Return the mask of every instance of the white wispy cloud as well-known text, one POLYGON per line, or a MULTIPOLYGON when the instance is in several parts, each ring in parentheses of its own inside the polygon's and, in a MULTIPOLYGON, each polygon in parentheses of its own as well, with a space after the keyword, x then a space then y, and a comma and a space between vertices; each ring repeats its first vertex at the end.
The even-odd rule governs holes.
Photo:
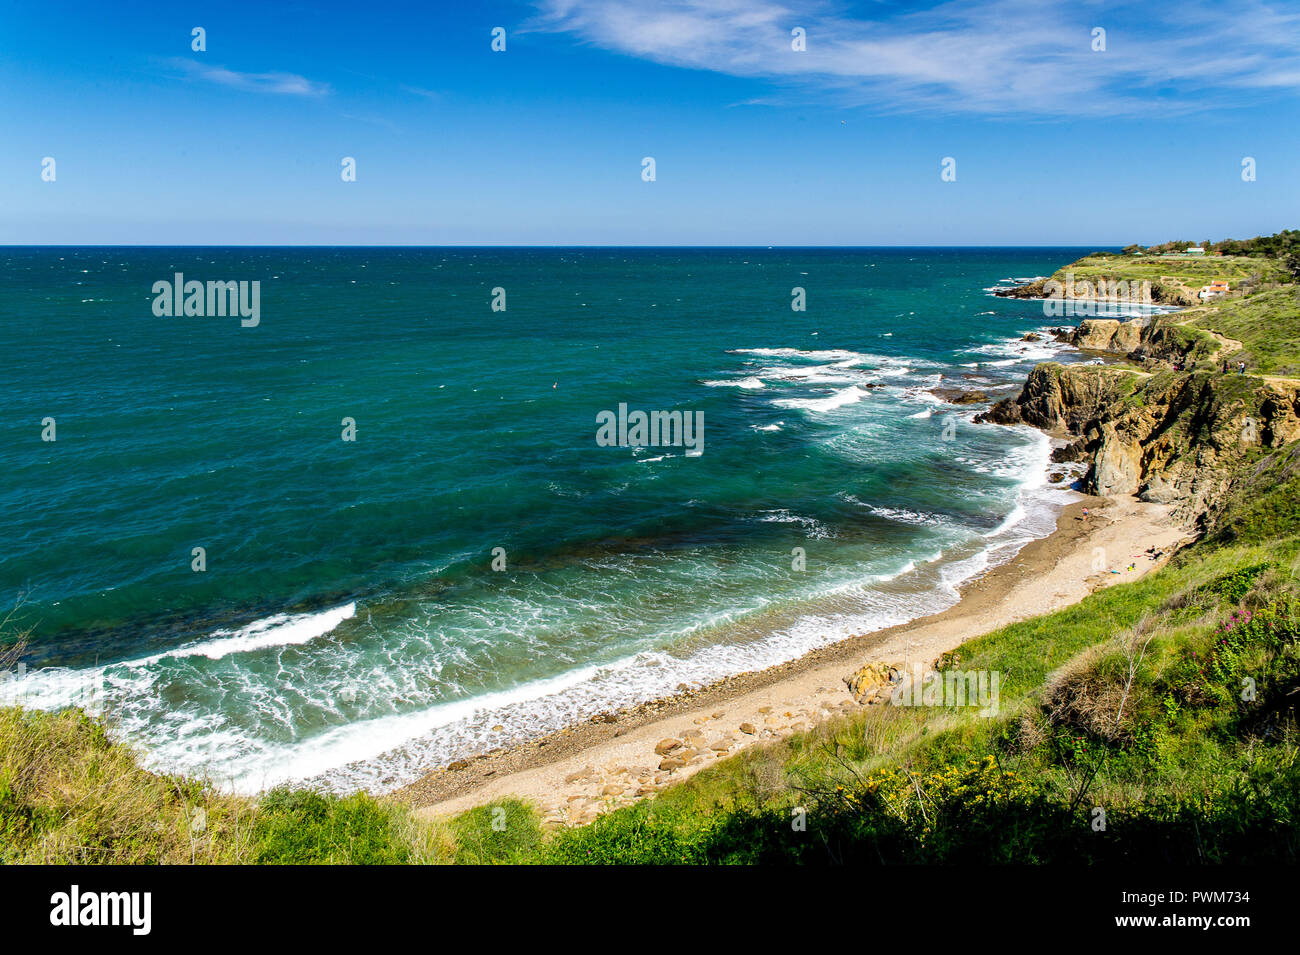
POLYGON ((442 93, 438 91, 405 84, 401 84, 400 87, 404 92, 433 101, 442 99, 442 93))
POLYGON ((280 72, 254 73, 239 72, 219 66, 212 66, 188 59, 175 59, 170 61, 172 66, 182 71, 186 76, 241 90, 281 95, 322 96, 331 92, 328 84, 315 82, 297 74, 280 72))
POLYGON ((526 30, 568 33, 593 46, 663 64, 773 81, 778 96, 828 94, 847 105, 869 105, 884 111, 926 110, 996 114, 1072 115, 1141 114, 1153 109, 1184 112, 1229 102, 1233 89, 1296 90, 1300 69, 1300 10, 1249 0, 1224 4, 1190 0, 1170 4, 1023 0, 950 0, 925 9, 878 6, 875 20, 850 16, 841 4, 823 0, 538 0, 539 13, 526 30), (807 32, 806 53, 791 50, 791 30, 799 26, 807 32), (1106 29, 1106 52, 1094 52, 1092 29, 1106 29))

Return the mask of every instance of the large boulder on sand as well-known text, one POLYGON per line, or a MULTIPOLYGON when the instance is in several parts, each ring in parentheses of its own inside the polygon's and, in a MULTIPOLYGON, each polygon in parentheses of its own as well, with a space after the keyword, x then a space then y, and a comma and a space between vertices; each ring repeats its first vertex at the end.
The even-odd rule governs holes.
POLYGON ((861 703, 867 698, 876 694, 880 689, 894 685, 901 680, 902 671, 899 666, 883 663, 868 663, 848 676, 844 681, 855 701, 861 703))

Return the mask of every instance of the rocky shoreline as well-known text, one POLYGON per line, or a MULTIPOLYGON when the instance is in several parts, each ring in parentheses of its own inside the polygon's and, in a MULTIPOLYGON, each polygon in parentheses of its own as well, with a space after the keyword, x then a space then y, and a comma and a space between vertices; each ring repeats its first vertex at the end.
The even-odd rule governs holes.
MULTIPOLYGON (((1048 291, 1047 286, 1053 281, 1053 277, 1041 277, 1024 284, 994 289, 992 295, 1005 298, 1050 300, 1056 298, 1064 301, 1105 304, 1115 304, 1115 296, 1108 294, 1093 294, 1099 288, 1105 292, 1111 280, 1103 276, 1086 276, 1078 279, 1060 283, 1060 290, 1048 291)), ((1146 304, 1176 307, 1192 305, 1196 302, 1187 289, 1177 284, 1150 283, 1142 301, 1146 304)))
MULTIPOLYGON (((774 742, 813 727, 833 715, 875 704, 888 695, 903 655, 888 650, 912 632, 945 632, 920 659, 927 666, 958 642, 984 631, 977 628, 954 639, 952 631, 978 619, 987 630, 1019 616, 1016 593, 1039 573, 1051 578, 1078 552, 1089 552, 1082 539, 1094 528, 1077 526, 1084 505, 1095 515, 1114 505, 1104 498, 1131 494, 1114 475, 1132 475, 1126 458, 1117 455, 1114 441, 1098 443, 1099 424, 1135 373, 1106 366, 1048 364, 1035 367, 1017 396, 999 401, 975 421, 1039 427, 1058 438, 1054 462, 1090 460, 1085 492, 1108 491, 1065 509, 1053 535, 1028 544, 1014 560, 967 584, 959 604, 949 611, 883 631, 853 637, 775 667, 731 676, 699 689, 682 686, 677 695, 598 715, 543 737, 457 761, 397 791, 397 797, 429 813, 445 814, 505 794, 522 793, 543 807, 548 826, 589 823, 597 813, 653 794, 711 763, 755 743, 774 742), (748 704, 738 715, 735 704, 743 699, 748 704)), ((1149 495, 1142 499, 1155 515, 1114 531, 1124 542, 1116 552, 1156 539, 1149 560, 1164 559, 1185 536, 1179 520, 1162 523, 1171 510, 1149 495)), ((1071 568, 1057 587, 1074 598, 1123 579, 1071 568)), ((1076 347, 1118 339, 1114 329, 1086 322, 1077 329, 1055 329, 1049 334, 1076 347)), ((951 389, 943 399, 957 405, 985 403, 992 399, 984 392, 951 389)), ((1140 329, 1118 334, 1122 342, 1140 329)))
MULTIPOLYGON (((1054 534, 1030 544, 1013 560, 968 584, 958 605, 941 614, 834 644, 779 666, 729 677, 710 685, 593 718, 544 737, 453 763, 400 790, 398 796, 428 813, 445 813, 508 794, 523 795, 542 806, 549 826, 588 823, 599 812, 650 796, 718 759, 755 744, 775 742, 813 727, 831 716, 882 701, 899 678, 903 645, 910 659, 928 665, 962 640, 1022 616, 1015 605, 1026 582, 1034 592, 1055 585, 1057 599, 1077 600, 1092 590, 1125 579, 1071 565, 1094 543, 1083 540, 1094 528, 1075 525, 1085 504, 1095 516, 1119 508, 1112 520, 1117 553, 1145 549, 1150 569, 1210 523, 1251 449, 1279 447, 1300 437, 1300 388, 1260 378, 1224 374, 1217 360, 1236 343, 1161 316, 1130 319, 1087 318, 1078 325, 1048 329, 1045 334, 1102 360, 1091 364, 1042 363, 1033 369, 1016 395, 995 402, 973 419, 979 423, 1034 426, 1054 437, 1053 463, 1086 465, 1080 488, 1088 499, 1065 510, 1054 534), (914 643, 918 633, 933 635, 914 643)), ((986 404, 994 400, 986 391, 944 388, 933 393, 955 406, 986 404)), ((1043 298, 1040 282, 995 294, 1043 298)), ((1024 602, 1040 614, 1048 606, 1025 594, 1024 602)))
POLYGON ((927 669, 966 640, 1018 620, 1070 605, 1100 588, 1131 580, 1163 564, 1190 535, 1169 517, 1169 508, 1134 501, 1086 498, 1064 509, 1053 534, 1029 543, 1013 560, 992 570, 963 588, 960 602, 949 610, 881 631, 855 636, 779 666, 729 677, 703 689, 599 717, 539 739, 465 760, 430 773, 395 794, 425 818, 451 815, 485 803, 505 799, 524 799, 539 809, 545 828, 587 824, 600 814, 657 794, 715 763, 754 746, 779 745, 834 718, 887 702, 897 675, 919 665, 927 669), (1121 568, 1132 562, 1129 553, 1148 551, 1129 569, 1096 569, 1093 554, 1099 549, 1122 556, 1121 568))
POLYGON ((1224 339, 1219 338, 1215 348, 1204 347, 1217 336, 1199 330, 1193 335, 1180 323, 1137 320, 1088 319, 1074 331, 1070 342, 1077 347, 1105 353, 1133 364, 1123 366, 1044 363, 1033 369, 1019 395, 1001 400, 974 420, 1005 425, 1029 424, 1064 440, 1053 453, 1053 461, 1086 463, 1083 490, 1102 497, 1134 494, 1141 501, 1172 505, 1179 519, 1203 526, 1212 519, 1229 492, 1243 461, 1255 449, 1274 449, 1300 438, 1300 387, 1287 381, 1226 373, 1222 360, 1224 339))

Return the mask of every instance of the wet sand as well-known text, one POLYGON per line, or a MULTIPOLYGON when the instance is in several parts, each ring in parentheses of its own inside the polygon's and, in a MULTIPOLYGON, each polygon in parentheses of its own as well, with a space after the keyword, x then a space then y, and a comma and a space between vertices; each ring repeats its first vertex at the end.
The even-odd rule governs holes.
POLYGON ((849 694, 844 678, 866 663, 927 664, 964 641, 1016 621, 1060 609, 1103 587, 1135 579, 1166 562, 1174 549, 1192 538, 1190 531, 1172 521, 1169 507, 1125 498, 1112 500, 1083 498, 1064 509, 1052 534, 1025 546, 1013 560, 968 583, 955 607, 899 626, 850 638, 775 667, 732 676, 707 687, 602 716, 544 737, 466 760, 429 773, 395 793, 424 816, 452 814, 492 800, 514 796, 534 803, 549 826, 586 823, 599 813, 649 796, 742 749, 779 739, 859 706, 849 694), (668 754, 655 753, 656 745, 669 738, 683 744, 668 754), (1163 554, 1158 560, 1145 554, 1152 545, 1163 554), (1106 567, 1095 571, 1099 547, 1106 567))

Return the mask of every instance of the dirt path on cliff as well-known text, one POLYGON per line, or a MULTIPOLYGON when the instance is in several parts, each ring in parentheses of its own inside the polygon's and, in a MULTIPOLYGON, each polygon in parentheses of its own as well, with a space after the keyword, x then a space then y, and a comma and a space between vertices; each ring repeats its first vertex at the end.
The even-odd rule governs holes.
MULTIPOLYGON (((1208 333, 1218 341, 1221 347, 1219 358, 1240 350, 1244 347, 1241 341, 1229 338, 1210 328, 1195 326, 1199 330, 1208 333)), ((1193 322, 1205 317, 1205 315, 1198 315, 1172 323, 1181 326, 1189 326, 1193 322)))
MULTIPOLYGON (((1244 349, 1244 343, 1238 340, 1230 338, 1208 327, 1198 325, 1194 327, 1211 335, 1219 342, 1221 348, 1216 360, 1223 360, 1229 355, 1244 349)), ((1300 378, 1264 375, 1252 375, 1252 377, 1259 377, 1267 384, 1281 391, 1294 392, 1300 389, 1300 378)), ((1187 326, 1205 316, 1198 316, 1173 323, 1178 325, 1187 326)))
POLYGON ((1292 393, 1300 389, 1300 379, 1275 376, 1260 376, 1268 384, 1280 390, 1292 393))

